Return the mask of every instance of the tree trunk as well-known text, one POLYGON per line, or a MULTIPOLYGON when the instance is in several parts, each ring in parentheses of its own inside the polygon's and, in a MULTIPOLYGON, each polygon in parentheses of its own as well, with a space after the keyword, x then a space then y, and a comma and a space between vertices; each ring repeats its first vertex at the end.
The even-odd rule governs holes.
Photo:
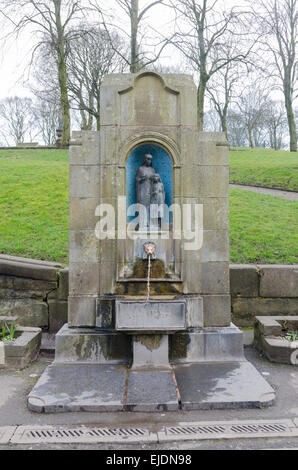
POLYGON ((204 82, 201 78, 199 85, 197 93, 197 107, 198 125, 198 129, 199 131, 203 131, 204 121, 204 104, 206 88, 206 82, 204 82))
POLYGON ((273 132, 274 144, 274 149, 276 150, 278 149, 277 140, 277 129, 275 125, 274 128, 273 132))
POLYGON ((97 112, 96 119, 96 125, 97 131, 100 131, 100 95, 99 91, 96 95, 97 112))
POLYGON ((254 148, 254 144, 252 134, 252 129, 249 125, 248 127, 248 132, 249 142, 249 146, 250 148, 254 148))
POLYGON ((221 118, 221 122, 222 132, 224 132, 227 140, 228 142, 228 136, 227 119, 227 106, 225 106, 222 113, 220 117, 221 118))
MULTIPOLYGON (((92 130, 93 122, 93 116, 91 112, 90 113, 89 111, 88 116, 87 130, 92 130)), ((92 110, 94 105, 94 96, 92 92, 90 92, 89 95, 89 109, 92 110)))
POLYGON ((70 110, 68 94, 67 81, 66 57, 65 46, 65 39, 63 34, 63 30, 61 20, 61 0, 55 0, 54 4, 55 6, 55 16, 57 31, 57 42, 58 72, 58 78, 60 90, 61 100, 61 105, 63 124, 62 143, 61 141, 62 146, 68 146, 70 139, 70 110))
POLYGON ((286 108, 288 125, 290 138, 290 151, 292 152, 296 152, 297 150, 297 138, 295 120, 292 103, 292 101, 288 93, 287 94, 285 89, 285 104, 286 108))
POLYGON ((87 122, 85 112, 82 107, 81 109, 80 107, 81 123, 81 130, 87 130, 87 122))
POLYGON ((134 73, 138 72, 139 68, 138 63, 138 46, 137 42, 138 22, 138 8, 139 10, 138 0, 131 0, 131 15, 130 19, 131 23, 131 48, 130 73, 134 73))
POLYGON ((67 77, 66 66, 64 58, 58 56, 58 74, 60 90, 61 100, 61 104, 63 124, 62 142, 62 146, 68 146, 70 139, 70 111, 68 95, 67 84, 67 77))

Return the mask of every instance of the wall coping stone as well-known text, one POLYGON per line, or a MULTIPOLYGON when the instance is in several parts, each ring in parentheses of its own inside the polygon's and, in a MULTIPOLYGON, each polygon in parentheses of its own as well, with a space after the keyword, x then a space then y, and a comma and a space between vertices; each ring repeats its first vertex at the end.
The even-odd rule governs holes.
POLYGON ((41 280, 53 281, 57 281, 57 269, 62 265, 40 261, 31 260, 23 258, 13 257, 7 257, 0 254, 0 274, 19 277, 41 280))

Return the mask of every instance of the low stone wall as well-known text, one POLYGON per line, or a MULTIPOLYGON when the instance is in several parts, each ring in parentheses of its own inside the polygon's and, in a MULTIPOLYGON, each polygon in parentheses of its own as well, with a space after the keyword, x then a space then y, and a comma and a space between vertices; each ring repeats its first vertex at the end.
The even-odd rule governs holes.
POLYGON ((12 316, 17 317, 17 324, 25 326, 39 327, 51 333, 56 333, 67 320, 68 276, 68 269, 62 269, 61 264, 4 255, 0 255, 0 318, 4 316, 12 316))
MULTIPOLYGON (((56 333, 67 320, 68 282, 68 268, 62 269, 60 264, 3 255, 0 255, 0 316, 16 316, 20 325, 25 326, 40 327, 51 333, 56 333)), ((240 328, 253 328, 255 316, 279 315, 298 315, 298 265, 230 265, 230 285, 232 300, 232 322, 240 328)))
POLYGON ((238 327, 253 327, 255 316, 290 315, 298 315, 298 265, 230 265, 230 285, 232 300, 232 320, 238 327))

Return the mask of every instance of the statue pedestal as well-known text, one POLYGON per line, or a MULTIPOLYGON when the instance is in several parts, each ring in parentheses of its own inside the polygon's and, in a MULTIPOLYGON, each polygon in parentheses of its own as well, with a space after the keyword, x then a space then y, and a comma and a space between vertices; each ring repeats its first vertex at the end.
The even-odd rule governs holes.
POLYGON ((171 367, 169 361, 169 346, 168 335, 150 334, 152 335, 133 335, 133 362, 130 370, 136 370, 140 369, 144 370, 169 369, 170 371, 171 367))

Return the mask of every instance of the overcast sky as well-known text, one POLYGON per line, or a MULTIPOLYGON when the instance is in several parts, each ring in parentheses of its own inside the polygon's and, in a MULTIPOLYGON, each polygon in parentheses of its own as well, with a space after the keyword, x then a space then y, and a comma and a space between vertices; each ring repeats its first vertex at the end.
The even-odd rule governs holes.
MULTIPOLYGON (((0 81, 0 99, 5 97, 14 95, 29 96, 31 92, 25 87, 29 77, 29 66, 32 48, 34 45, 34 37, 28 28, 25 32, 22 32, 18 38, 13 37, 4 41, 0 41, 0 64, 1 68, 0 81)), ((160 6, 152 9, 151 16, 147 15, 148 20, 153 24, 157 31, 161 29, 161 24, 169 22, 170 10, 165 7, 160 6)), ((119 25, 127 30, 127 26, 123 22, 124 14, 114 9, 117 18, 119 18, 119 25)), ((1 38, 10 30, 7 25, 5 30, 1 29, 1 38)), ((171 58, 165 50, 165 61, 171 63, 171 58)))
MULTIPOLYGON (((26 87, 29 77, 29 65, 32 47, 34 46, 34 36, 28 30, 20 34, 18 38, 14 37, 5 41, 0 41, 0 64, 1 68, 0 81, 0 99, 9 96, 17 95, 22 96, 30 96, 30 91, 26 87)), ((152 25, 156 31, 161 31, 165 34, 166 29, 171 29, 173 24, 174 18, 171 10, 164 6, 159 6, 153 8, 147 16, 146 22, 152 25)), ((166 48, 163 55, 163 65, 175 65, 179 60, 179 55, 171 49, 166 48)), ((123 22, 124 14, 113 5, 114 0, 109 0, 109 4, 114 12, 120 26, 127 29, 127 25, 123 22)), ((222 3, 226 8, 232 6, 239 7, 244 2, 240 0, 219 0, 219 4, 222 3)), ((0 37, 3 37, 8 31, 8 24, 5 29, 1 29, 0 37)), ((148 0, 141 0, 140 5, 148 3, 148 0)))

